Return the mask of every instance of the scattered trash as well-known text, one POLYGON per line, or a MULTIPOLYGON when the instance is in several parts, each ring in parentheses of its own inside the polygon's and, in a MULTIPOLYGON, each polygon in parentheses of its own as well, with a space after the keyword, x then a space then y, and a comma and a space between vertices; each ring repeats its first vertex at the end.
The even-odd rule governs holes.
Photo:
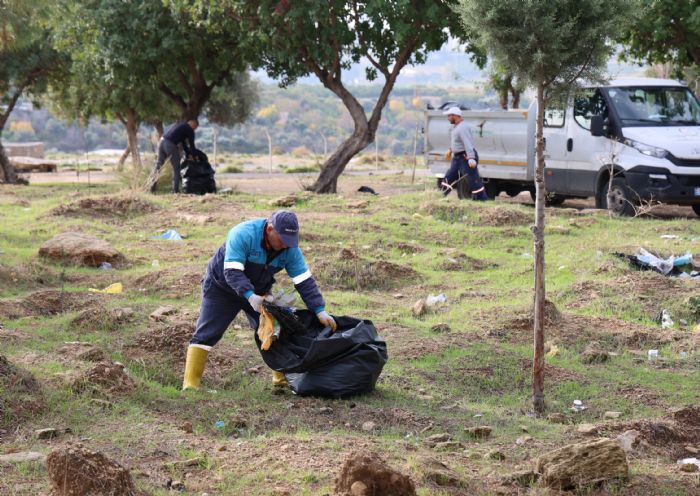
POLYGON ((121 282, 111 284, 104 289, 88 288, 88 291, 91 292, 106 294, 119 294, 123 292, 123 286, 121 282))
POLYGON ((661 313, 661 324, 662 328, 669 328, 673 327, 674 323, 668 310, 664 309, 663 309, 661 313))
POLYGON ((700 459, 694 457, 692 458, 688 458, 678 459, 677 463, 683 471, 688 472, 696 472, 700 471, 700 459))
POLYGON ((166 231, 163 234, 151 237, 151 239, 160 239, 177 241, 181 241, 184 239, 183 238, 176 230, 170 229, 166 231))
POLYGON ((378 195, 375 190, 367 186, 362 186, 356 191, 366 193, 370 193, 374 195, 378 195))
POLYGON ((159 261, 156 259, 154 259, 151 264, 152 267, 158 267, 159 265, 159 261))
POLYGON ((99 270, 112 270, 113 268, 112 264, 111 264, 108 262, 102 262, 98 267, 99 270))
POLYGON ((549 350, 546 354, 546 356, 551 358, 552 357, 556 356, 559 352, 559 348, 556 344, 552 344, 549 346, 549 350))
POLYGON ((626 259, 639 269, 644 270, 652 270, 666 276, 673 277, 689 278, 700 279, 700 272, 696 269, 700 268, 700 263, 694 260, 693 256, 689 251, 679 257, 673 256, 663 259, 641 248, 635 255, 628 255, 617 252, 613 254, 619 257, 626 259))
POLYGON ((688 354, 686 353, 688 352, 683 351, 679 352, 679 358, 683 359, 687 358, 688 354))
POLYGON ((446 297, 444 293, 442 293, 436 296, 431 294, 430 294, 426 297, 425 302, 428 307, 430 307, 435 306, 439 304, 446 303, 446 297))
POLYGON ((223 429, 225 426, 225 422, 222 420, 218 420, 217 422, 216 420, 215 427, 218 429, 223 429))
POLYGON ((675 235, 671 235, 665 234, 667 235, 661 235, 660 238, 663 239, 679 239, 679 236, 675 235))
POLYGON ((585 410, 587 407, 582 404, 584 403, 580 400, 574 400, 571 409, 572 411, 579 412, 585 410))
POLYGON ((651 349, 649 350, 648 351, 648 359, 650 360, 654 360, 658 358, 659 358, 659 351, 656 349, 651 349))
POLYGON ((227 188, 220 189, 218 193, 221 195, 232 194, 233 192, 233 188, 229 188, 231 187, 227 188))

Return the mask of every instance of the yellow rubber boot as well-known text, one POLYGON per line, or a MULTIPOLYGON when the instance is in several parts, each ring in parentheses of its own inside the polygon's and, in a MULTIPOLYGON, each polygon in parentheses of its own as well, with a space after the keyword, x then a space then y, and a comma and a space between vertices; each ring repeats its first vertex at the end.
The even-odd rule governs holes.
POLYGON ((200 345, 191 345, 188 347, 184 375, 182 390, 193 389, 199 389, 201 378, 203 374, 209 351, 211 347, 200 345))
POLYGON ((272 371, 272 382, 274 386, 279 387, 287 387, 288 383, 285 376, 282 372, 274 371, 272 371))

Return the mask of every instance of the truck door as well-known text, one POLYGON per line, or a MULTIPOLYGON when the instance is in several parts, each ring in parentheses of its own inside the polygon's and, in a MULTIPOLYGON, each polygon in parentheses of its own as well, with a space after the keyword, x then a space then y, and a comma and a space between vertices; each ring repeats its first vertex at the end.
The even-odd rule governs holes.
POLYGON ((597 175, 601 166, 600 157, 607 155, 611 156, 614 150, 615 142, 604 137, 595 137, 590 134, 591 115, 603 115, 604 119, 608 117, 608 107, 604 97, 598 89, 583 89, 575 94, 573 101, 573 118, 569 120, 567 127, 567 138, 566 142, 567 152, 567 188, 571 194, 585 196, 593 196, 595 192, 597 175))
POLYGON ((566 193, 566 107, 564 98, 550 101, 545 111, 544 129, 545 145, 545 185, 547 192, 566 193))

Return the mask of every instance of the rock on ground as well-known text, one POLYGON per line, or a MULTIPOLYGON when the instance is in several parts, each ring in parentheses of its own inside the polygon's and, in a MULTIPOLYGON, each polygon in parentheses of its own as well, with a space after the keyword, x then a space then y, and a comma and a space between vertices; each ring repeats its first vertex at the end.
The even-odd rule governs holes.
POLYGON ((51 496, 81 496, 90 494, 116 496, 137 496, 141 494, 136 488, 129 472, 119 464, 100 453, 89 450, 79 445, 71 445, 52 451, 47 458, 47 467, 52 486, 51 496))
POLYGON ((629 470, 625 453, 617 441, 606 438, 597 440, 569 445, 558 449, 539 457, 536 464, 536 471, 540 474, 545 485, 554 488, 567 490, 586 486, 598 482, 618 478, 626 478, 629 470))
POLYGON ((466 486, 465 481, 462 480, 458 474, 438 459, 424 456, 420 457, 416 460, 416 471, 420 473, 422 479, 440 486, 462 487, 466 486))
POLYGON ((103 262, 107 262, 115 266, 119 265, 124 259, 123 255, 115 249, 107 242, 86 234, 71 232, 66 232, 57 235, 43 244, 39 250, 39 255, 43 257, 58 261, 69 261, 78 265, 97 267, 103 262))
POLYGON ((409 477, 394 470, 390 467, 375 453, 368 453, 352 452, 346 460, 336 481, 335 493, 344 496, 369 496, 373 495, 394 496, 412 496, 416 495, 415 485, 409 477))

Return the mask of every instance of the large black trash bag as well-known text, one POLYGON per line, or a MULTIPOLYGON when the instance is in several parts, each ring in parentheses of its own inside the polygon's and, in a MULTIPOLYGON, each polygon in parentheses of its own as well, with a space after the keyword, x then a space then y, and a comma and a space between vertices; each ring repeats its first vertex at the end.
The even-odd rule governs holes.
MULTIPOLYGON (((378 335, 371 321, 345 316, 334 317, 337 324, 336 332, 322 325, 313 312, 306 310, 295 310, 265 303, 265 307, 279 322, 281 329, 280 338, 266 351, 260 350, 263 359, 270 368, 284 373, 292 390, 299 395, 325 396, 338 398, 371 392, 388 358, 386 343, 378 335)), ((255 338, 259 348, 260 342, 256 332, 255 338)))
POLYGON ((215 172, 209 162, 206 154, 200 150, 195 150, 194 155, 192 160, 185 160, 181 165, 181 174, 183 182, 183 188, 185 193, 202 195, 208 193, 216 193, 216 185, 214 177, 215 172))

